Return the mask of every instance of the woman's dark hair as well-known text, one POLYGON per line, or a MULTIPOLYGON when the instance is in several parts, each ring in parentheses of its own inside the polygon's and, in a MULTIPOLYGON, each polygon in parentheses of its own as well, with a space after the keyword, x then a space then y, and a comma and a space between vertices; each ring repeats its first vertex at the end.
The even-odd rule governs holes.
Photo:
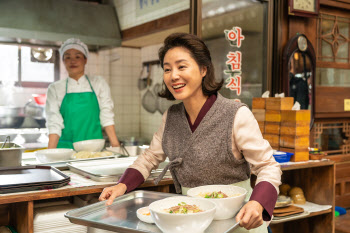
MULTIPOLYGON (((164 46, 160 48, 158 53, 161 66, 164 70, 163 64, 165 55, 169 50, 173 48, 180 47, 187 49, 190 53, 191 57, 195 60, 199 67, 206 67, 207 69, 206 75, 202 78, 202 90, 205 96, 209 96, 216 93, 223 85, 223 79, 219 82, 215 81, 214 68, 211 59, 210 53, 207 47, 203 41, 196 36, 191 34, 183 33, 173 33, 167 37, 164 41, 164 46)), ((158 95, 169 100, 175 100, 174 96, 171 93, 165 84, 164 87, 158 95)))

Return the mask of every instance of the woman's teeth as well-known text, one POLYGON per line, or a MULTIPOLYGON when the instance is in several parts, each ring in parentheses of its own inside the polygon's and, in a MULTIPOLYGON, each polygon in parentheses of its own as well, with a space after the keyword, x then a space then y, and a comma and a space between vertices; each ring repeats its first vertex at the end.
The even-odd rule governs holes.
POLYGON ((180 84, 178 85, 174 85, 173 87, 174 89, 178 89, 183 87, 186 85, 184 84, 180 84))

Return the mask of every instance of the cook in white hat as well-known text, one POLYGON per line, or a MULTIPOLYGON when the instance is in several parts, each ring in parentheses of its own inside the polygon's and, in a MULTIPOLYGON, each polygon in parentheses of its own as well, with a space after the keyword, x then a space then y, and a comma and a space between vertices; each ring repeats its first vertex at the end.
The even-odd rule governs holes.
POLYGON ((101 77, 87 76, 85 73, 85 67, 89 55, 88 46, 78 39, 70 38, 63 43, 59 50, 62 61, 69 75, 66 79, 60 80, 51 84, 48 89, 46 106, 47 126, 49 133, 49 141, 48 148, 70 148, 74 149, 73 144, 75 142, 94 139, 103 139, 102 129, 103 127, 109 139, 111 146, 119 146, 119 142, 115 132, 114 121, 114 114, 113 110, 114 106, 111 96, 109 87, 105 80, 101 77))

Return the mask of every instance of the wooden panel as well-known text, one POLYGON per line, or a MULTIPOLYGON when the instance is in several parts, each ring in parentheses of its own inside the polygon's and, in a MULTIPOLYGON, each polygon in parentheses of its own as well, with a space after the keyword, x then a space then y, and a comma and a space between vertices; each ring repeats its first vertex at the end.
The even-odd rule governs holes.
POLYGON ((252 102, 252 107, 253 111, 255 109, 265 109, 266 99, 266 98, 257 97, 253 97, 252 102))
POLYGON ((266 109, 273 110, 291 110, 293 106, 294 102, 294 98, 292 97, 287 97, 283 98, 277 97, 271 97, 266 99, 266 109))
POLYGON ((350 162, 344 162, 340 163, 336 163, 336 180, 337 188, 336 205, 346 208, 350 208, 350 162))
POLYGON ((344 99, 350 99, 350 87, 325 87, 317 86, 316 89, 316 99, 315 110, 316 114, 319 113, 349 113, 349 117, 350 116, 350 112, 345 112, 344 109, 344 99))
POLYGON ((0 205, 0 226, 10 225, 9 224, 9 205, 0 205))
POLYGON ((337 217, 335 223, 335 227, 336 233, 350 233, 350 212, 348 211, 347 211, 346 215, 342 215, 337 217))
POLYGON ((350 5, 348 0, 320 0, 320 4, 329 6, 336 7, 344 9, 346 9, 350 10, 350 5))
POLYGON ((122 38, 124 41, 147 35, 165 30, 176 27, 183 26, 190 23, 190 10, 185 10, 162 18, 133 27, 122 31, 122 38))
POLYGON ((11 204, 10 210, 11 214, 10 215, 10 224, 15 227, 18 233, 33 233, 33 201, 28 201, 30 202, 23 202, 11 204))
MULTIPOLYGON (((322 205, 330 205, 334 206, 334 195, 335 175, 334 166, 329 166, 317 167, 293 170, 283 170, 282 182, 289 184, 293 187, 294 186, 301 187, 304 192, 307 201, 322 205)), ((334 232, 334 208, 330 211, 327 211, 323 214, 315 216, 311 215, 304 219, 278 224, 272 224, 271 227, 274 233, 284 232, 282 233, 309 232, 313 233, 328 232, 334 232)))

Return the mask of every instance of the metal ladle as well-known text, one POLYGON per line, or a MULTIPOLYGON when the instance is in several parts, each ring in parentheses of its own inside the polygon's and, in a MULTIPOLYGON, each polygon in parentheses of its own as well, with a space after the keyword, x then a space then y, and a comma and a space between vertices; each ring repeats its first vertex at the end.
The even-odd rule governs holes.
POLYGON ((7 140, 9 144, 10 142, 10 136, 6 136, 5 140, 2 145, 1 148, 2 150, 6 144, 7 140))
POLYGON ((126 148, 125 149, 124 143, 120 143, 120 147, 121 151, 120 149, 121 155, 120 154, 119 158, 126 157, 130 157, 130 155, 126 148))

